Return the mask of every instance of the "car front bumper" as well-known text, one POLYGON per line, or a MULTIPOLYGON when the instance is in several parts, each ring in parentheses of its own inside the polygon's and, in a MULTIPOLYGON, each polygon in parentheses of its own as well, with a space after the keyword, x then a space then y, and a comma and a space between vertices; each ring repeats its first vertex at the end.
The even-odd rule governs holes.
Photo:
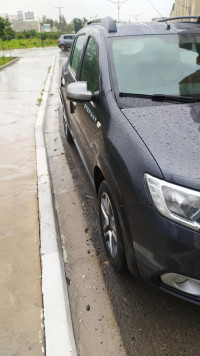
MULTIPOLYGON (((171 221, 162 216, 151 206, 137 207, 128 208, 128 218, 130 225, 137 264, 140 277, 147 282, 156 285, 172 294, 195 303, 200 304, 200 233, 196 232, 171 221), (162 281, 162 275, 175 274, 197 280, 197 286, 199 282, 199 296, 181 290, 175 286, 167 284, 162 281)), ((167 278, 163 278, 165 282, 167 278)))

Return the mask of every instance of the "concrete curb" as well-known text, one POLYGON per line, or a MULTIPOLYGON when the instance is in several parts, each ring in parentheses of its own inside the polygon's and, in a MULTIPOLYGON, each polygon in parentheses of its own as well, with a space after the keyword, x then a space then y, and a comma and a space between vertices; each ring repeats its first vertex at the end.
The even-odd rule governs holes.
POLYGON ((13 64, 21 58, 22 57, 19 57, 14 59, 8 63, 4 64, 6 65, 0 66, 0 70, 2 70, 7 67, 11 65, 12 64, 13 64))
POLYGON ((42 268, 42 288, 44 308, 44 317, 46 344, 46 356, 60 356, 77 355, 72 324, 68 294, 63 263, 60 257, 57 240, 58 234, 56 227, 56 220, 54 212, 52 191, 47 158, 44 135, 45 119, 45 115, 47 107, 48 97, 55 61, 54 57, 46 83, 43 95, 43 99, 38 114, 35 127, 36 152, 37 162, 38 188, 39 209, 40 221, 41 262, 42 268))

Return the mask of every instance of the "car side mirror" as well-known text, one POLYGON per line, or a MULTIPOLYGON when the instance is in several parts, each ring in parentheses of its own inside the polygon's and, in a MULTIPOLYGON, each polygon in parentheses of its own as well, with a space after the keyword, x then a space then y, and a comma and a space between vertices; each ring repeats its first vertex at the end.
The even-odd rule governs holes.
POLYGON ((67 92, 66 90, 67 98, 70 100, 76 102, 84 102, 97 101, 98 95, 98 93, 94 93, 94 94, 90 91, 88 90, 87 85, 88 87, 87 82, 81 81, 77 81, 79 82, 70 83, 67 87, 67 92))

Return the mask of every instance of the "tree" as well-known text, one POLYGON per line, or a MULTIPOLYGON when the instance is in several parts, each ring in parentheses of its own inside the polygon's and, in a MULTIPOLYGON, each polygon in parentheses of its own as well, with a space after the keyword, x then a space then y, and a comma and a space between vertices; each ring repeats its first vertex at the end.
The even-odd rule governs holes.
POLYGON ((55 22, 55 26, 59 32, 64 33, 72 33, 74 31, 74 27, 72 23, 68 24, 66 21, 64 16, 62 15, 60 19, 60 21, 59 23, 56 19, 55 22))
POLYGON ((72 23, 74 27, 74 31, 77 32, 81 29, 84 25, 81 19, 79 18, 74 18, 72 21, 72 23))
POLYGON ((87 18, 86 20, 85 16, 82 20, 82 25, 84 26, 88 20, 87 18))
POLYGON ((51 28, 54 26, 54 20, 46 17, 44 14, 42 17, 41 24, 50 24, 51 28))
POLYGON ((0 17, 0 37, 4 40, 8 40, 12 39, 12 38, 15 34, 15 33, 12 28, 12 24, 10 23, 8 19, 3 19, 5 18, 0 17))
POLYGON ((65 17, 62 15, 60 17, 60 30, 62 33, 65 32, 65 31, 67 24, 65 17))

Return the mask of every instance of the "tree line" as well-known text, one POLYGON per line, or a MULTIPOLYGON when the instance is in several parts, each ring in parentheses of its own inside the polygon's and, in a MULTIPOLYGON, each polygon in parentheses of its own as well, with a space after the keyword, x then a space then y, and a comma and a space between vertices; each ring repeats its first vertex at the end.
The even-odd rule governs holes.
POLYGON ((46 24, 50 24, 51 28, 56 28, 58 32, 66 33, 70 33, 77 32, 83 27, 87 21, 86 17, 82 19, 78 18, 75 17, 70 23, 67 23, 65 17, 62 15, 59 20, 60 21, 55 20, 55 21, 45 16, 43 16, 41 21, 41 25, 46 24))
POLYGON ((25 30, 21 32, 17 32, 13 30, 12 25, 8 19, 3 19, 5 18, 0 17, 0 37, 3 41, 6 40, 10 40, 14 38, 19 39, 25 39, 37 37, 41 37, 44 39, 56 39, 58 38, 58 34, 62 33, 63 34, 71 33, 75 33, 80 30, 84 26, 87 21, 86 17, 82 19, 78 18, 74 18, 70 23, 67 23, 65 17, 63 16, 60 17, 60 21, 55 20, 48 18, 45 16, 43 16, 41 21, 40 22, 41 29, 44 24, 50 24, 52 30, 53 29, 55 30, 52 32, 43 32, 39 33, 35 30, 29 30, 27 31, 25 30))

